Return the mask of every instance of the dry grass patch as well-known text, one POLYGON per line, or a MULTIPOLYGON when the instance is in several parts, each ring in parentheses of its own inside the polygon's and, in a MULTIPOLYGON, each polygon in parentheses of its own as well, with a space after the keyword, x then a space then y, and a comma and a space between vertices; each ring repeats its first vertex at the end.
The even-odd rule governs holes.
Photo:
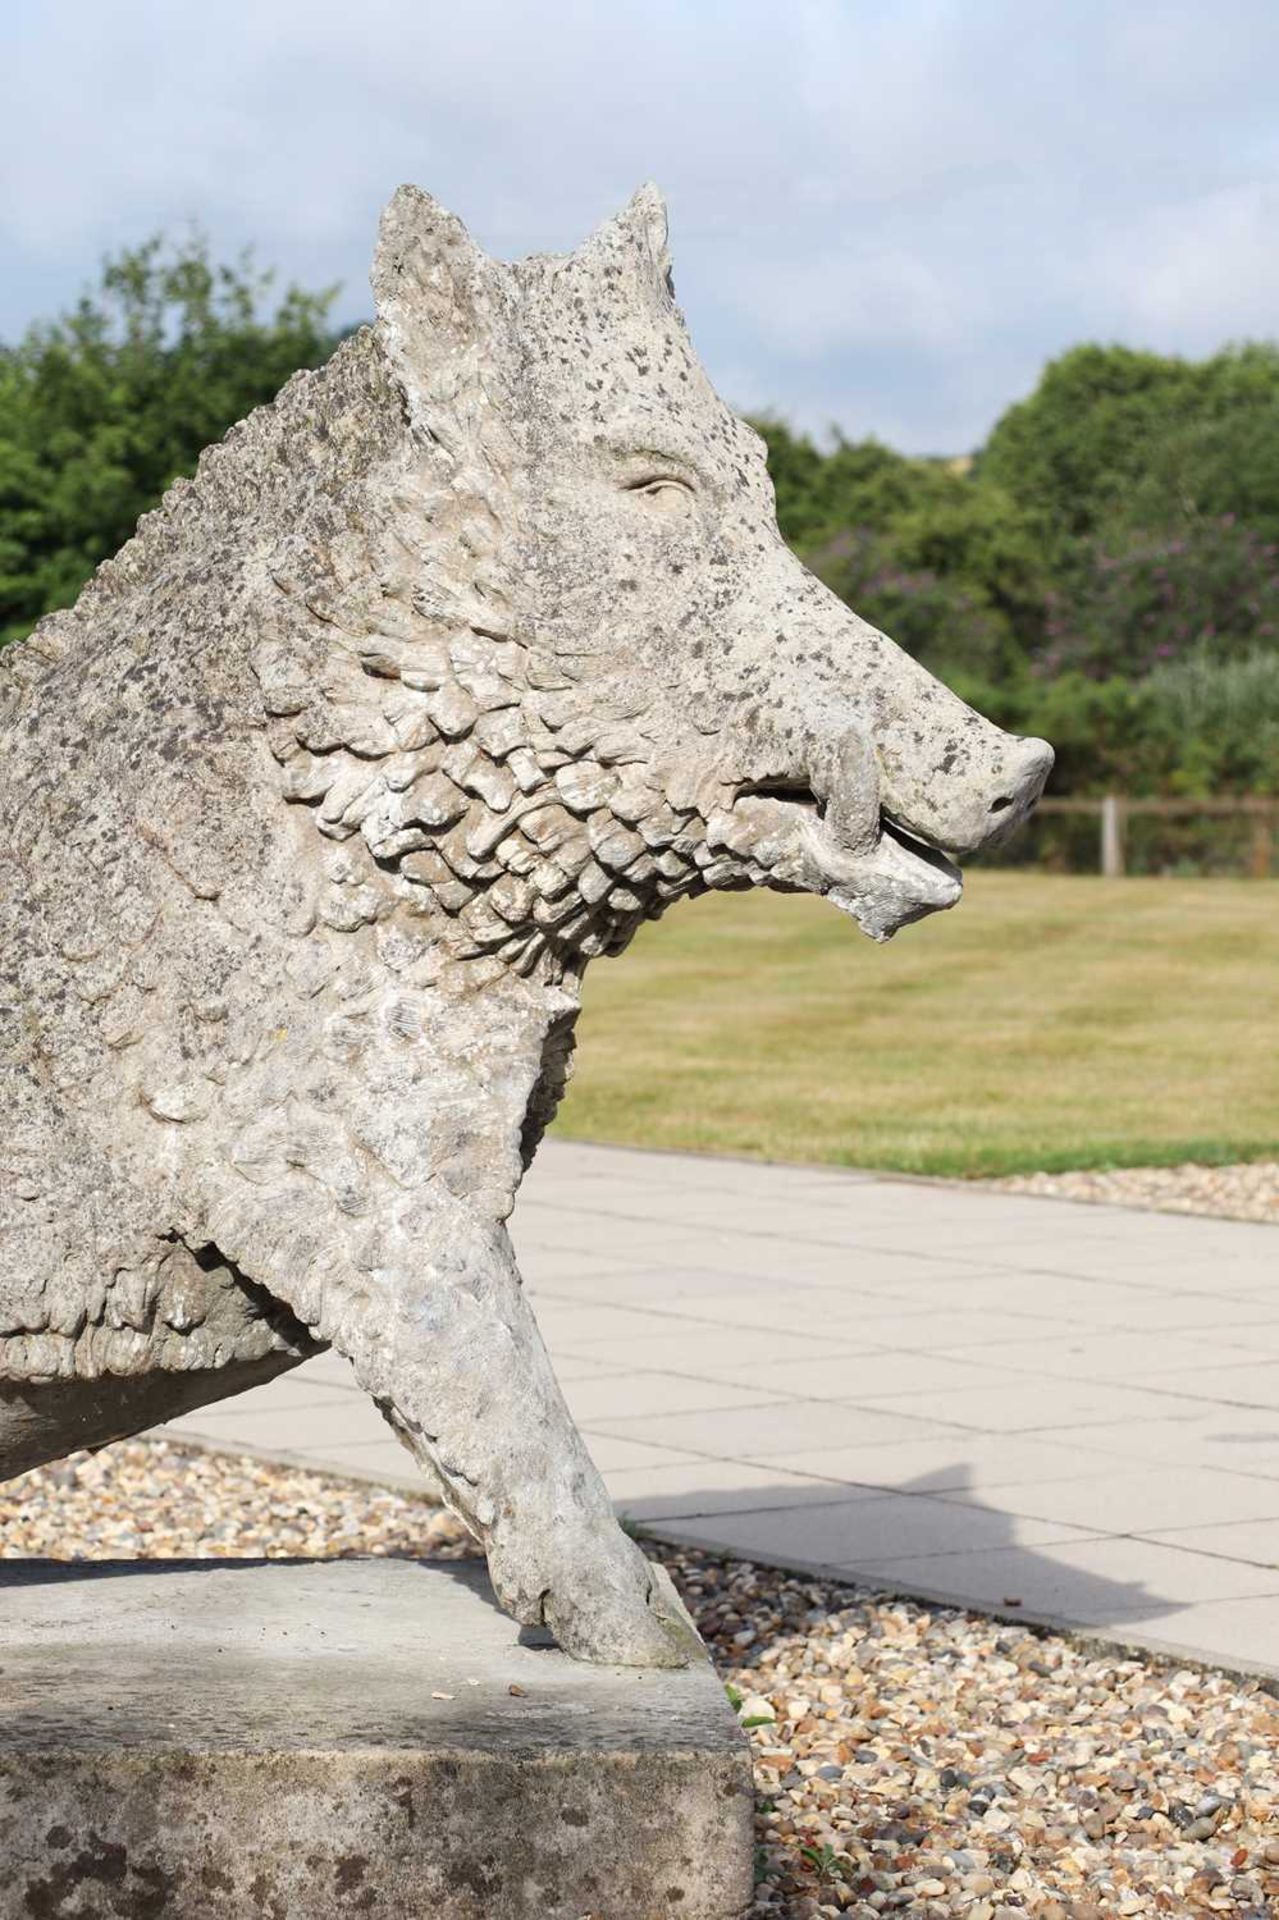
POLYGON ((877 949, 832 908, 812 899, 757 895, 713 896, 645 930, 619 965, 596 965, 587 977, 579 1069, 558 1124, 562 1135, 599 1141, 944 1174, 998 1174, 1037 1169, 1249 1160, 1275 1154, 1279 1138, 1274 1036, 1279 1030, 1279 882, 1126 879, 976 872, 961 905, 877 949))

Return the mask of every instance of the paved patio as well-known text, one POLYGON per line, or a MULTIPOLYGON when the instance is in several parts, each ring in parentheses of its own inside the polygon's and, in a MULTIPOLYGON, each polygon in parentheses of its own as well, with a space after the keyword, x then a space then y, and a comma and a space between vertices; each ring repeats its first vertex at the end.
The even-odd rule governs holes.
MULTIPOLYGON (((1279 1233, 1270 1227, 1100 1207, 852 1173, 780 1167, 549 1142, 524 1187, 513 1226, 524 1272, 569 1401, 621 1510, 667 1537, 1105 1635, 1279 1674, 1279 1233)), ((413 1486, 416 1472, 336 1356, 326 1355, 266 1387, 171 1423, 171 1433, 413 1486)))

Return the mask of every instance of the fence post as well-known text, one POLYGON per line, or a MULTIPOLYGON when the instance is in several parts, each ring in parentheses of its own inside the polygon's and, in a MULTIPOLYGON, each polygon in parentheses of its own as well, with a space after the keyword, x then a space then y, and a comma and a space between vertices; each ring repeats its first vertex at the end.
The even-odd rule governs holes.
POLYGON ((1125 871, 1123 803, 1120 796, 1110 794, 1103 797, 1101 805, 1101 872, 1104 877, 1111 878, 1123 877, 1125 871))
POLYGON ((1270 873, 1272 849, 1272 817, 1268 811, 1257 811, 1253 817, 1251 856, 1251 873, 1254 878, 1266 879, 1270 873))

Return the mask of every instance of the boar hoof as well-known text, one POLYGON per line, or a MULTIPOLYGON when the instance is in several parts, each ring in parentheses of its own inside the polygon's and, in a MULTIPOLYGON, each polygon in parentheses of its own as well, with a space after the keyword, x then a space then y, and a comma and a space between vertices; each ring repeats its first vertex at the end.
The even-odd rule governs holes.
MULTIPOLYGON (((705 1647, 664 1568, 649 1562, 639 1548, 617 1528, 614 1542, 594 1535, 577 1554, 562 1557, 554 1575, 538 1594, 534 1612, 535 1621, 549 1628, 561 1649, 574 1658, 597 1664, 631 1666, 682 1667, 707 1658, 705 1647)), ((490 1551, 490 1571, 500 1598, 517 1617, 528 1619, 529 1611, 510 1603, 501 1558, 490 1551)))

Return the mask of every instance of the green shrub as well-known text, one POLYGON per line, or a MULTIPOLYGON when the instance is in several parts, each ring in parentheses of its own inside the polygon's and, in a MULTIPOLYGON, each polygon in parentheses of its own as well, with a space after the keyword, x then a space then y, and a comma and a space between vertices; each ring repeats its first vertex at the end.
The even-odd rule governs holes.
POLYGON ((22 635, 45 611, 72 603, 93 568, 127 541, 137 520, 176 477, 193 471, 199 452, 251 409, 272 397, 295 370, 326 358, 337 339, 326 320, 336 289, 314 294, 288 287, 271 313, 261 312, 273 280, 246 256, 234 265, 214 265, 199 237, 170 248, 158 239, 105 263, 98 289, 61 320, 32 327, 18 346, 0 348, 0 641, 22 635))
POLYGON ((1150 710, 1152 729, 1179 744, 1177 786, 1200 793, 1279 793, 1279 650, 1268 648, 1225 660, 1203 647, 1183 659, 1155 669, 1143 689, 1150 710))

